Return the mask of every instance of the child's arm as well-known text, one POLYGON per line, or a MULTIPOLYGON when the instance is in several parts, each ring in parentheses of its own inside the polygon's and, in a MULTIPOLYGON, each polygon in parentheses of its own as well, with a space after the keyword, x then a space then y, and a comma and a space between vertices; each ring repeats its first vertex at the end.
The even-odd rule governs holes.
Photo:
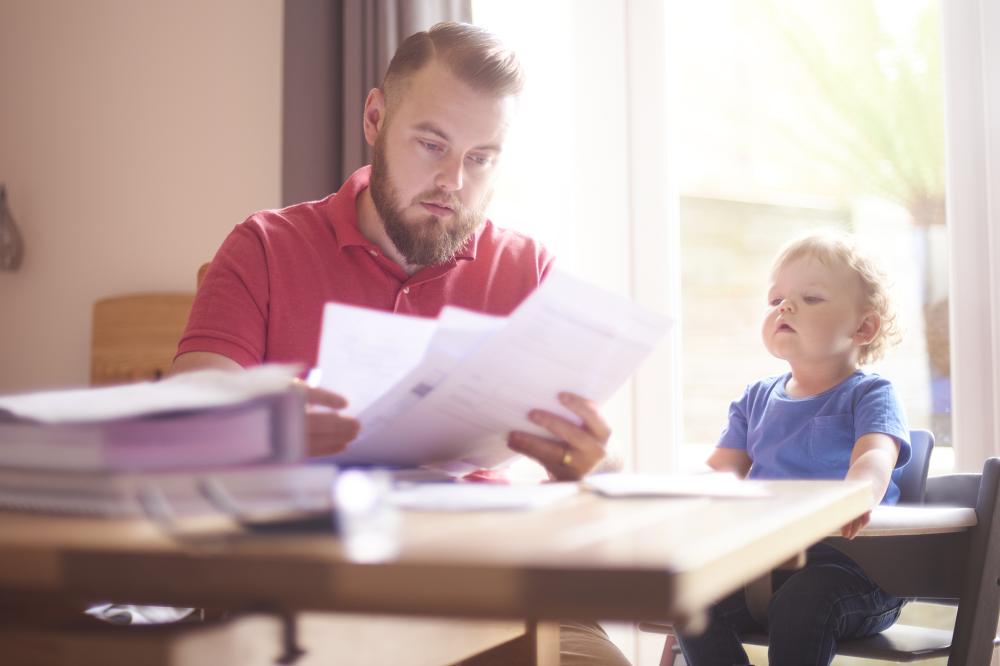
MULTIPOLYGON (((846 480, 861 480, 869 482, 872 492, 872 506, 877 505, 883 498, 890 482, 892 472, 895 466, 899 451, 898 445, 892 437, 881 433, 868 433, 859 438, 853 447, 849 469, 845 477, 846 480)), ((870 521, 870 510, 863 515, 843 527, 841 533, 845 538, 852 539, 870 521)))
POLYGON ((745 450, 719 447, 715 449, 706 462, 709 467, 716 471, 731 472, 741 478, 745 478, 751 466, 751 460, 745 450))

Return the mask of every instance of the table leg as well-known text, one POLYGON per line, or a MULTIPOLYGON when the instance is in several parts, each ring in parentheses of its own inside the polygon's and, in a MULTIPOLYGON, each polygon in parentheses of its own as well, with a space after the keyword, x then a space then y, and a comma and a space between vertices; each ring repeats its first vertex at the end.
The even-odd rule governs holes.
POLYGON ((556 621, 533 621, 527 623, 527 630, 526 635, 534 644, 534 666, 559 666, 560 632, 560 624, 556 621))
POLYGON ((526 621, 524 635, 465 660, 454 666, 559 666, 560 626, 558 621, 526 621))

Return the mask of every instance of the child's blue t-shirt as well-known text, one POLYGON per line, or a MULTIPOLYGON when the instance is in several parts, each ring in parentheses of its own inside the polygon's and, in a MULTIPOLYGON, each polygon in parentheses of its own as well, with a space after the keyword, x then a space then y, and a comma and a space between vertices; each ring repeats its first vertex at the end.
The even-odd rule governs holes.
MULTIPOLYGON (((891 383, 879 375, 858 370, 838 385, 818 395, 795 399, 786 394, 785 385, 791 373, 767 378, 748 386, 741 398, 730 405, 728 424, 721 435, 718 448, 745 449, 752 462, 748 478, 765 479, 843 479, 847 472, 854 443, 867 433, 884 433, 894 438, 900 447, 895 468, 903 467, 910 457, 909 433, 902 408, 891 383)), ((896 504, 900 488, 891 481, 881 504, 896 504)))

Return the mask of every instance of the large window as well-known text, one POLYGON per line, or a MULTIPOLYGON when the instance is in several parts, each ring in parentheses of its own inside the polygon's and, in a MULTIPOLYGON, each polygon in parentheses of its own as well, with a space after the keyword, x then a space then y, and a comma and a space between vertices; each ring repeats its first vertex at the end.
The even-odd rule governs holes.
MULTIPOLYGON (((938 443, 933 464, 939 471, 951 467, 951 380, 948 325, 949 275, 945 209, 941 18, 937 0, 720 0, 649 2, 642 0, 474 0, 474 18, 500 33, 526 57, 531 93, 523 105, 521 142, 507 157, 507 177, 495 199, 498 218, 546 240, 569 269, 610 288, 641 290, 644 273, 624 269, 636 258, 637 248, 622 239, 642 233, 636 226, 667 223, 663 218, 639 219, 630 187, 649 173, 635 158, 649 128, 635 125, 636 112, 660 93, 668 96, 662 124, 669 129, 669 165, 663 186, 679 208, 679 247, 663 252, 668 268, 681 276, 680 363, 669 370, 680 380, 680 392, 662 391, 663 421, 672 401, 682 406, 681 463, 702 461, 724 426, 728 405, 750 381, 786 369, 763 349, 759 333, 768 269, 778 247, 799 233, 819 227, 848 230, 876 249, 894 279, 894 294, 904 328, 904 341, 873 369, 893 379, 900 391, 912 427, 933 429, 938 443), (636 62, 657 56, 634 47, 636 14, 646 13, 669 53, 671 80, 644 79, 636 62)), ((619 432, 637 419, 634 396, 624 395, 612 417, 619 432)), ((636 663, 656 663, 662 641, 639 641, 636 663)), ((973 39, 976 21, 951 26, 952 38, 973 39)), ((636 434, 634 449, 662 447, 664 439, 636 434)), ((978 88, 958 91, 975 102, 978 88)), ((966 384, 976 369, 963 367, 966 384)))
MULTIPOLYGON (((940 35, 940 18, 934 0, 857 0, 802 3, 791 0, 706 0, 698 3, 668 3, 668 35, 676 80, 671 84, 671 158, 680 195, 681 347, 682 460, 698 461, 719 435, 729 404, 749 381, 785 369, 762 349, 758 329, 768 268, 775 251, 786 241, 809 228, 832 227, 853 232, 878 249, 895 282, 894 292, 904 326, 904 342, 875 367, 899 385, 912 427, 932 428, 940 446, 950 443, 950 409, 940 35)), ((565 267, 607 287, 624 291, 637 287, 628 269, 631 204, 629 141, 636 141, 628 104, 643 103, 642 87, 652 91, 664 82, 630 79, 626 53, 627 12, 643 3, 590 0, 545 2, 476 0, 474 18, 504 36, 525 59, 530 81, 493 211, 499 221, 536 235, 554 249, 565 267)), ((628 427, 628 406, 614 410, 619 432, 628 427)))
POLYGON ((934 430, 939 445, 951 443, 947 319, 947 285, 940 29, 937 3, 930 0, 861 0, 807 3, 773 0, 714 0, 684 5, 678 50, 689 65, 679 69, 678 163, 681 175, 684 437, 690 456, 699 456, 719 436, 728 403, 753 379, 785 371, 785 364, 763 351, 759 330, 769 263, 781 244, 806 230, 823 227, 851 231, 876 250, 894 279, 894 295, 903 323, 904 341, 873 369, 890 377, 899 388, 912 426, 934 430))

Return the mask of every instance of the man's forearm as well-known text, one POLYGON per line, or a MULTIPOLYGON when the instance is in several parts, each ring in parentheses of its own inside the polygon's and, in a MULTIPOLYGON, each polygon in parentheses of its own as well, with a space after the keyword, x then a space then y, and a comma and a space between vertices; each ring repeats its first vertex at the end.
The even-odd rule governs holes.
POLYGON ((239 370, 243 367, 226 356, 220 354, 208 352, 190 352, 179 355, 174 361, 169 372, 169 376, 190 371, 208 369, 239 370))

